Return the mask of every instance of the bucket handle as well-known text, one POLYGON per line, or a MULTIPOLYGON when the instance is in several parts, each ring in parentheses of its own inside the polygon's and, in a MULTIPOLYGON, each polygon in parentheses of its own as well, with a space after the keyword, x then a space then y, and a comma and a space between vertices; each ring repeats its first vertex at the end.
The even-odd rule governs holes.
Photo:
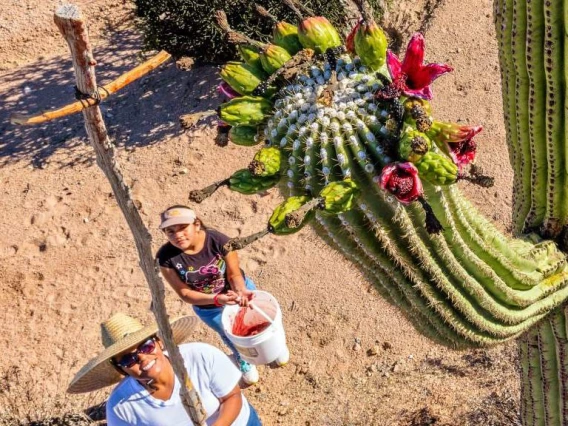
POLYGON ((253 301, 249 301, 249 305, 251 308, 255 310, 265 319, 272 325, 274 322, 274 321, 266 312, 256 305, 253 301))

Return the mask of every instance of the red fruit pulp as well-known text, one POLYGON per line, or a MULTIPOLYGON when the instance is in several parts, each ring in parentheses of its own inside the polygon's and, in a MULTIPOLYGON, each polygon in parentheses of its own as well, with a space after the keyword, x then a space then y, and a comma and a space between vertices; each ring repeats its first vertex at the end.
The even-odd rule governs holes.
POLYGON ((389 180, 387 184, 387 189, 392 193, 398 196, 403 197, 409 194, 413 190, 414 184, 414 180, 411 176, 398 174, 394 174, 389 180))
POLYGON ((263 321, 245 322, 245 316, 249 308, 240 308, 234 320, 232 328, 232 334, 236 336, 245 337, 253 336, 259 334, 269 327, 270 323, 267 321, 263 321))

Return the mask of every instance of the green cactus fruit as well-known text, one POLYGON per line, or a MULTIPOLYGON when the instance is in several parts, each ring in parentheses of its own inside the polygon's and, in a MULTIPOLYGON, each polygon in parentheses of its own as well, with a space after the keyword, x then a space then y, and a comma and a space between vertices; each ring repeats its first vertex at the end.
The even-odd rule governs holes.
POLYGON ((257 134, 257 128, 252 126, 240 126, 236 127, 232 127, 229 131, 229 140, 237 145, 244 146, 253 146, 259 144, 261 140, 257 134))
POLYGON ((272 110, 272 103, 266 99, 261 97, 244 96, 235 98, 221 105, 218 110, 219 118, 225 122, 233 126, 256 126, 260 124, 265 120, 272 110))
POLYGON ((248 169, 240 169, 234 173, 229 179, 229 188, 234 191, 247 195, 251 195, 269 189, 277 184, 279 177, 277 176, 267 176, 263 177, 257 176, 253 176, 248 169))
POLYGON ((275 147, 263 147, 255 155, 252 162, 249 165, 249 171, 255 176, 271 176, 276 174, 280 171, 282 154, 280 149, 275 147))
POLYGON ((402 159, 407 160, 416 164, 431 148, 433 144, 426 134, 414 129, 409 126, 403 133, 399 143, 399 154, 402 159))
POLYGON ((263 72, 248 64, 240 62, 231 61, 227 63, 221 68, 220 75, 223 80, 230 85, 232 89, 233 89, 241 95, 251 95, 253 90, 267 77, 263 72))
POLYGON ((445 155, 429 151, 421 159, 416 165, 419 172, 420 177, 435 185, 449 185, 456 182, 458 174, 458 169, 452 160, 445 155))
POLYGON ((354 47, 357 54, 360 58, 363 64, 375 71, 380 69, 386 62, 386 55, 388 42, 385 34, 381 28, 373 21, 368 22, 362 22, 355 33, 354 42, 354 47))
POLYGON ((345 180, 332 182, 323 188, 319 195, 323 199, 324 209, 327 212, 337 214, 347 211, 354 207, 355 201, 360 193, 360 190, 356 182, 351 179, 343 179, 345 180))
POLYGON ((315 214, 313 210, 308 211, 306 215, 301 215, 301 220, 296 220, 292 213, 298 212, 304 204, 311 200, 309 196, 292 196, 276 207, 269 220, 268 226, 269 232, 279 235, 286 235, 294 233, 300 230, 315 214))
POLYGON ((342 41, 337 31, 333 26, 326 18, 317 16, 319 17, 311 17, 303 20, 298 27, 298 37, 303 47, 309 48, 313 49, 316 53, 324 53, 327 49, 342 46, 342 41))
POLYGON ((238 44, 237 47, 238 51, 244 62, 260 71, 263 71, 262 65, 260 59, 260 49, 257 47, 250 44, 238 44))
POLYGON ((272 74, 288 61, 292 57, 285 48, 278 46, 274 44, 268 44, 260 53, 260 58, 263 68, 268 74, 272 74))
POLYGON ((294 55, 302 49, 302 46, 299 40, 298 34, 298 30, 297 26, 284 21, 280 21, 274 26, 273 33, 273 43, 277 45, 286 49, 290 55, 294 55))

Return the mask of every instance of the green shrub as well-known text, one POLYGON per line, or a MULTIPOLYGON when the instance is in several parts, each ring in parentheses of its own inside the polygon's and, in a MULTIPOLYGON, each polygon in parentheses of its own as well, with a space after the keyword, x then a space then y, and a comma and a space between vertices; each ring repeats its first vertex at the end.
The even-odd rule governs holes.
MULTIPOLYGON (((235 29, 263 42, 270 38, 272 24, 269 19, 261 17, 256 13, 253 0, 134 0, 144 35, 146 48, 151 49, 163 49, 177 57, 184 56, 191 56, 202 62, 210 62, 219 63, 236 57, 235 47, 226 43, 223 35, 215 24, 214 10, 223 9, 227 14, 230 25, 235 29)), ((317 14, 325 16, 333 22, 342 32, 346 32, 352 24, 347 22, 345 17, 349 12, 353 17, 353 11, 346 8, 346 0, 307 0, 301 2, 317 14)), ((283 20, 293 23, 298 23, 298 19, 289 8, 282 4, 281 0, 259 0, 255 2, 264 7, 272 14, 283 20)), ((371 0, 370 2, 374 7, 379 0, 371 0)))

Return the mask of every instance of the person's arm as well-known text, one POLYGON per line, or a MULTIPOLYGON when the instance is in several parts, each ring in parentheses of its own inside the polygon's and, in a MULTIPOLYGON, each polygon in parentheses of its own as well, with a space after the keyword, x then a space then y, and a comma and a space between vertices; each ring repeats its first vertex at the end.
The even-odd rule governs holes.
POLYGON ((238 255, 236 251, 230 251, 224 258, 226 264, 227 270, 227 278, 232 289, 237 295, 241 297, 240 305, 245 307, 248 303, 248 298, 252 292, 246 288, 246 284, 240 268, 239 262, 238 255))
POLYGON ((230 426, 236 420, 240 413, 242 408, 242 394, 240 389, 237 384, 226 396, 219 398, 220 405, 219 409, 219 413, 218 417, 213 426, 230 426))
MULTIPOLYGON (((187 284, 182 281, 177 273, 174 269, 163 267, 160 267, 162 275, 182 300, 193 305, 210 305, 214 304, 214 294, 206 294, 190 289, 187 284)), ((225 294, 219 294, 217 297, 217 302, 222 305, 230 304, 234 304, 239 295, 234 292, 229 292, 225 294)))
POLYGON ((230 425, 241 413, 247 402, 245 398, 240 391, 239 384, 242 374, 226 354, 217 348, 203 343, 201 344, 196 343, 199 347, 206 372, 209 379, 209 388, 214 396, 219 400, 220 404, 218 411, 218 419, 214 424, 215 426, 230 425))

